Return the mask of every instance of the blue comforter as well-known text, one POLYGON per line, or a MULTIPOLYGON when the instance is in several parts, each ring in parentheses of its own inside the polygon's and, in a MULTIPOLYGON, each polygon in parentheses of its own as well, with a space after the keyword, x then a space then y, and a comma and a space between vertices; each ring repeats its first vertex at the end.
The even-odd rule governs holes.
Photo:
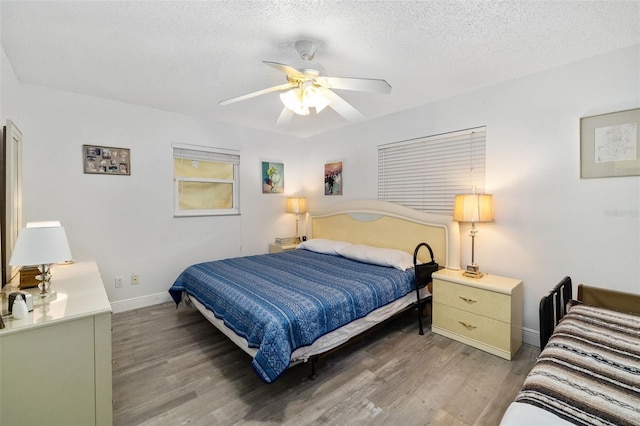
POLYGON ((183 291, 196 298, 239 335, 246 338, 250 347, 259 348, 251 366, 265 382, 271 383, 289 367, 291 354, 297 348, 312 344, 317 338, 369 313, 405 295, 413 289, 414 273, 413 268, 405 271, 353 261, 343 257, 316 253, 301 249, 280 253, 234 258, 197 264, 189 267, 178 277, 169 292, 178 305, 183 291))

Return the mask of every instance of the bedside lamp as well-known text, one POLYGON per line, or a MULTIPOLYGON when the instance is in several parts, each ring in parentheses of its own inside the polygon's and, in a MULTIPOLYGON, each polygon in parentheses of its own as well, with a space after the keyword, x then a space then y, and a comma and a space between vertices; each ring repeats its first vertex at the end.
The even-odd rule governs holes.
POLYGON ((300 213, 307 213, 306 198, 302 197, 296 197, 291 197, 287 198, 286 212, 291 213, 296 213, 296 225, 295 242, 296 244, 300 243, 300 239, 298 233, 299 217, 300 213))
POLYGON ((41 274, 36 278, 41 281, 38 286, 41 291, 39 296, 42 300, 56 293, 50 289, 51 272, 50 271, 51 264, 71 260, 72 258, 64 228, 60 226, 60 222, 54 221, 52 222, 32 222, 20 231, 9 264, 13 266, 26 266, 37 265, 41 274))
POLYGON ((473 194, 461 194, 455 196, 453 216, 453 221, 464 222, 471 222, 471 228, 470 235, 472 239, 472 245, 471 264, 469 265, 463 275, 474 278, 481 278, 484 274, 480 270, 474 259, 474 242, 477 231, 475 227, 475 222, 489 222, 494 220, 493 213, 493 196, 489 194, 473 194))

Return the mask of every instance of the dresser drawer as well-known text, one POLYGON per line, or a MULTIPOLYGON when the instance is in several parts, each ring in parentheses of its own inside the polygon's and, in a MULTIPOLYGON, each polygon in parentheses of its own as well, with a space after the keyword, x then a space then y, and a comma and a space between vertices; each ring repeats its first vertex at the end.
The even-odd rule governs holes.
POLYGON ((511 323, 511 297, 506 294, 489 291, 479 288, 472 287, 438 279, 433 279, 433 292, 434 302, 454 308, 483 316, 507 323, 511 323))
POLYGON ((510 353, 511 351, 511 328, 510 324, 480 315, 474 313, 438 303, 434 299, 433 310, 432 325, 434 329, 438 328, 447 331, 501 350, 510 353))

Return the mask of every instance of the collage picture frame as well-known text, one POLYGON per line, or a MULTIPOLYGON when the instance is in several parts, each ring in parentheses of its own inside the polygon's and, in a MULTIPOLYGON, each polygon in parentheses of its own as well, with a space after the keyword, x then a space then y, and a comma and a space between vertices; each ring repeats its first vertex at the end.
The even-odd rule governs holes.
POLYGON ((85 174, 123 175, 131 175, 131 162, 130 149, 104 146, 90 145, 82 145, 83 157, 83 169, 85 174))

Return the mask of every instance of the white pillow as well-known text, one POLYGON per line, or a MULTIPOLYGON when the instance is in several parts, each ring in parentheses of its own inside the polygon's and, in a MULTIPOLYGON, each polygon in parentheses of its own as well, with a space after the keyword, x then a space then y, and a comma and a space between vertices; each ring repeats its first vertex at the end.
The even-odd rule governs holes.
POLYGON ((413 267, 413 256, 403 251, 394 249, 384 248, 378 248, 365 245, 349 245, 339 250, 339 254, 350 259, 373 264, 392 267, 403 271, 413 267))
POLYGON ((315 252, 324 254, 339 255, 339 250, 350 245, 350 243, 340 241, 318 238, 310 239, 304 242, 300 243, 297 247, 297 249, 304 249, 315 252))

